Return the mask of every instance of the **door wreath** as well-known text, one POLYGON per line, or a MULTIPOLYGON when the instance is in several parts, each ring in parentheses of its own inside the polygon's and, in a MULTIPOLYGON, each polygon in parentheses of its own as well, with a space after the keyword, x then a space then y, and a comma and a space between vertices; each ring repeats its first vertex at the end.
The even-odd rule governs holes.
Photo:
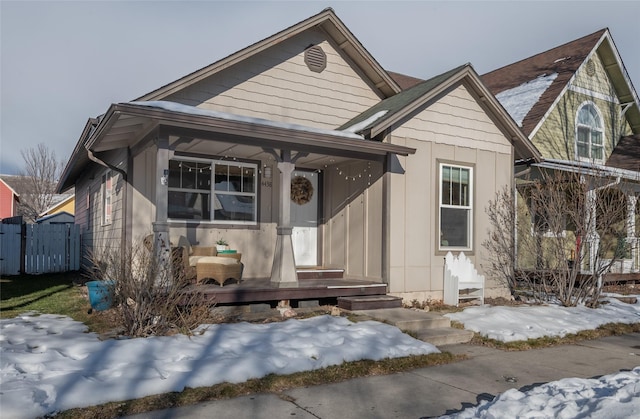
POLYGON ((309 202, 312 198, 314 190, 312 184, 309 180, 304 177, 297 176, 292 179, 291 184, 291 200, 299 205, 303 205, 309 202))

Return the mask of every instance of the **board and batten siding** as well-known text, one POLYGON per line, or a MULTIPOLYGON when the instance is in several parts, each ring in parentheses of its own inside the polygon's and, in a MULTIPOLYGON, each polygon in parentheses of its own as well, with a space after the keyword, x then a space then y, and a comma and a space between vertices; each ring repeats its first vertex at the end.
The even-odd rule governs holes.
MULTIPOLYGON (((417 154, 400 158, 405 174, 389 174, 390 213, 389 218, 389 276, 390 292, 409 300, 443 299, 445 253, 438 250, 438 237, 439 161, 473 167, 473 235, 472 250, 466 253, 480 272, 483 252, 481 245, 490 226, 485 210, 489 202, 501 188, 511 186, 513 182, 513 146, 465 86, 459 85, 440 98, 391 133, 391 143, 416 148, 417 154)), ((487 288, 492 288, 496 295, 505 293, 495 282, 488 278, 487 288)))
POLYGON ((324 201, 324 222, 321 227, 323 232, 322 261, 324 266, 344 269, 345 277, 357 279, 382 280, 383 212, 383 182, 382 175, 383 169, 381 163, 360 161, 331 166, 325 170, 324 183, 325 194, 324 201))
POLYGON ((380 98, 354 67, 324 33, 316 30, 305 32, 271 47, 245 60, 169 96, 164 99, 202 108, 283 122, 294 123, 319 128, 336 128, 377 103, 380 98), (327 57, 327 67, 320 73, 311 71, 304 62, 304 49, 312 44, 321 46, 327 57))

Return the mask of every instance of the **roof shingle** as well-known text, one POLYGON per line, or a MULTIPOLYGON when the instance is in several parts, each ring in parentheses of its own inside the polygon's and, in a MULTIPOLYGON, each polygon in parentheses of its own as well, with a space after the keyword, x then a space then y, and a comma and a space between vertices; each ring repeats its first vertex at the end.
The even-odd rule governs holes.
POLYGON ((543 75, 550 75, 557 72, 557 77, 541 96, 522 121, 522 129, 528 137, 565 87, 607 30, 603 29, 594 33, 514 63, 485 74, 480 77, 490 91, 495 95, 506 90, 511 89, 533 80, 543 75))

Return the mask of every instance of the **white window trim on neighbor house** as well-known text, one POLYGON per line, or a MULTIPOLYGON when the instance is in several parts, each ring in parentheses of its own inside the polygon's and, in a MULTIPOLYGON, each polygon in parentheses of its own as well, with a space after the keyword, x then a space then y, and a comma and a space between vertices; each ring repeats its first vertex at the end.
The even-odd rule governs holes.
POLYGON ((438 248, 441 251, 473 251, 473 228, 474 218, 473 214, 474 188, 474 184, 473 167, 464 165, 441 162, 439 165, 439 172, 438 218, 439 239, 438 248), (443 227, 443 212, 448 210, 462 210, 466 212, 466 242, 464 245, 458 244, 451 244, 452 237, 448 237, 447 229, 451 232, 451 228, 443 227), (465 170, 468 176, 467 183, 468 189, 465 191, 460 187, 457 192, 457 199, 454 195, 453 180, 449 175, 449 182, 450 186, 448 189, 449 194, 447 197, 444 189, 445 177, 444 173, 447 168, 451 171, 451 169, 459 169, 461 174, 465 170))
POLYGON ((107 170, 102 176, 101 186, 102 216, 102 224, 103 226, 112 224, 113 194, 113 179, 111 171, 107 170))
MULTIPOLYGON (((258 164, 248 162, 198 158, 177 156, 170 160, 168 198, 168 220, 177 221, 191 223, 248 225, 257 225, 258 209, 258 164), (186 211, 193 211, 194 216, 181 216, 175 212, 177 194, 197 194, 196 200, 199 204, 199 214, 197 206, 178 206, 186 211), (224 207, 228 205, 241 209, 248 210, 249 219, 223 219, 216 216, 217 211, 224 212, 224 207), (189 169, 189 174, 195 171, 194 184, 186 187, 184 183, 184 174, 189 169), (217 174, 223 167, 227 168, 227 179, 223 182, 216 183, 215 178, 223 175, 217 174), (231 181, 234 176, 231 172, 232 168, 240 171, 240 182, 235 175, 236 182, 231 181), (202 179, 197 178, 202 173, 202 179), (249 183, 246 179, 252 179, 249 183), (231 186, 235 190, 230 190, 231 186)), ((232 211, 231 214, 239 214, 243 211, 232 211)))
POLYGON ((575 117, 575 156, 578 161, 593 162, 604 163, 604 148, 605 142, 604 121, 601 112, 595 103, 591 101, 584 101, 579 107, 575 117), (589 107, 593 109, 597 115, 598 121, 596 121, 596 125, 588 125, 579 122, 579 116, 584 109, 588 111, 589 107), (586 142, 579 142, 579 135, 581 130, 584 131, 588 130, 587 134, 588 138, 586 142), (579 151, 579 143, 586 144, 587 155, 582 155, 579 151), (599 133, 600 139, 600 144, 593 144, 594 132, 599 133), (600 158, 594 158, 593 155, 594 148, 599 148, 601 154, 600 158))

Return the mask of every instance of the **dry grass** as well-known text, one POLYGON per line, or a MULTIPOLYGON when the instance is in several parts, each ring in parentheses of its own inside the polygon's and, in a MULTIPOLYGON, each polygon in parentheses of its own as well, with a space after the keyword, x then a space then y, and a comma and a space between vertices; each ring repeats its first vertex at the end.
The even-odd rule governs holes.
POLYGON ((610 323, 601 326, 594 330, 588 330, 579 332, 575 334, 570 334, 563 337, 545 337, 523 341, 509 342, 504 342, 480 336, 479 334, 475 334, 470 344, 480 345, 507 351, 520 351, 570 344, 575 344, 587 340, 593 340, 609 336, 613 336, 640 332, 640 323, 630 324, 614 323, 610 323))
POLYGON ((259 379, 250 380, 240 384, 223 383, 209 387, 188 388, 183 391, 158 395, 122 402, 114 402, 82 409, 71 409, 55 416, 60 419, 93 419, 110 418, 175 407, 184 406, 207 401, 226 399, 257 393, 280 393, 293 388, 335 383, 359 377, 383 375, 455 362, 465 359, 464 355, 456 355, 444 353, 389 359, 378 361, 365 360, 347 363, 318 370, 301 372, 289 375, 280 375, 272 374, 259 379))

